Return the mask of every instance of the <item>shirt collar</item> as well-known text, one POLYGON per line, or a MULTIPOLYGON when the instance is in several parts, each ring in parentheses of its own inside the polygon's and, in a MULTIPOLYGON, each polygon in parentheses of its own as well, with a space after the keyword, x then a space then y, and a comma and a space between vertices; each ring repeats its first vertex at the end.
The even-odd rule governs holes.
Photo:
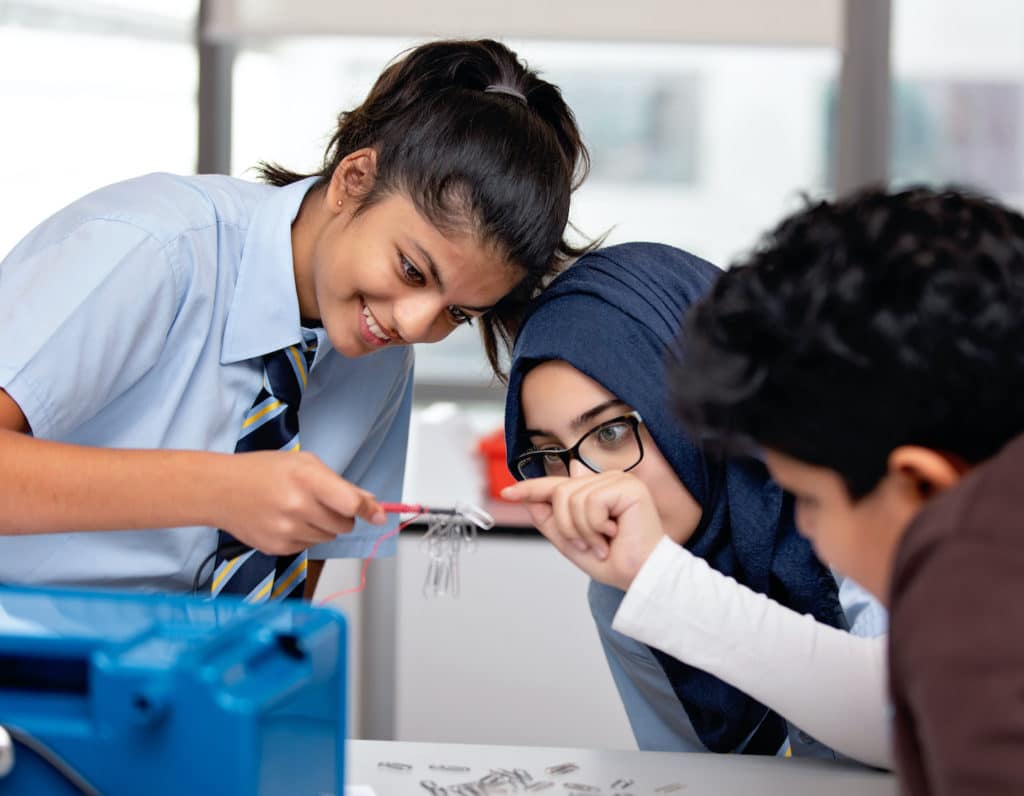
POLYGON ((291 225, 297 216, 303 199, 319 178, 310 177, 273 190, 255 207, 247 232, 225 329, 220 360, 223 365, 261 356, 299 342, 302 338, 291 238, 291 225))

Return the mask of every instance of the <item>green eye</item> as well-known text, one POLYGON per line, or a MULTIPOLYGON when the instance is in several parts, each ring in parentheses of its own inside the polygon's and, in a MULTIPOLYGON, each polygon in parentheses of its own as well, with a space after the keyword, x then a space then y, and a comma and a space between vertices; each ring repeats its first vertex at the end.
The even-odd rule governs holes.
POLYGON ((624 424, 619 423, 603 427, 597 431, 597 435, 599 442, 603 444, 613 444, 621 441, 626 434, 628 430, 624 424))

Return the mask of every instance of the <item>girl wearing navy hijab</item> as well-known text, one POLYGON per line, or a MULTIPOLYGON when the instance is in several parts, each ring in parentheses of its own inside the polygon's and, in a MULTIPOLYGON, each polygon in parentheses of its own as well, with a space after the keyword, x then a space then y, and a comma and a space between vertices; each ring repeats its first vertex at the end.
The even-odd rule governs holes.
MULTIPOLYGON (((789 749, 808 754, 833 754, 804 732, 790 734, 787 722, 771 705, 841 750, 875 765, 886 765, 884 668, 873 638, 871 649, 849 634, 836 580, 797 532, 790 498, 773 483, 758 460, 719 462, 706 457, 671 414, 665 369, 686 309, 705 293, 721 271, 698 257, 664 245, 636 243, 611 247, 589 254, 555 280, 530 309, 514 348, 506 407, 506 433, 510 470, 525 482, 507 490, 506 497, 527 501, 537 527, 571 560, 594 578, 588 595, 609 664, 641 749, 779 754, 789 749), (611 627, 628 584, 605 576, 620 521, 627 516, 657 531, 652 538, 700 570, 679 579, 676 564, 664 568, 670 575, 651 578, 655 592, 667 582, 687 595, 686 621, 694 628, 696 613, 705 613, 700 633, 685 634, 681 644, 665 637, 665 630, 681 623, 670 606, 634 635, 648 635, 648 647, 611 627), (853 711, 867 712, 865 738, 848 738, 848 731, 828 726, 834 694, 817 693, 812 706, 791 704, 796 690, 813 694, 818 671, 837 668, 861 683, 853 711), (819 631, 854 641, 853 651, 841 645, 828 661, 800 656, 819 631), (772 637, 780 611, 789 623, 781 637, 772 637), (792 668, 808 689, 787 688, 792 668), (751 616, 770 620, 750 628, 751 616)), ((859 616, 861 626, 870 624, 869 610, 859 616)))

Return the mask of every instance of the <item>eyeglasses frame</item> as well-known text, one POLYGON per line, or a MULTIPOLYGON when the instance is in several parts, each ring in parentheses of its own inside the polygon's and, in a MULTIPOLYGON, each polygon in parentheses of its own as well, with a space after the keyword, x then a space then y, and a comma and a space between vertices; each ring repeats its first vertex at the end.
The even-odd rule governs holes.
POLYGON ((521 463, 532 457, 539 455, 558 455, 568 475, 569 471, 572 460, 578 461, 592 472, 601 473, 588 463, 579 454, 579 449, 584 441, 594 433, 607 426, 624 421, 628 421, 634 434, 640 454, 636 462, 622 471, 627 472, 639 465, 644 456, 644 448, 639 428, 643 421, 639 411, 634 410, 601 422, 582 435, 573 446, 563 449, 554 448, 548 449, 527 451, 517 456, 514 461, 516 472, 519 476, 519 480, 529 480, 529 476, 522 474, 521 463))

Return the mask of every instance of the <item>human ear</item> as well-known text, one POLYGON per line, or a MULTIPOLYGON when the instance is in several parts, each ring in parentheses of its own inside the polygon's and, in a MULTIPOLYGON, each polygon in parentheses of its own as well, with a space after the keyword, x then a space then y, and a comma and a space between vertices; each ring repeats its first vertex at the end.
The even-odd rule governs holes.
POLYGON ((949 457, 935 450, 921 446, 899 446, 890 453, 887 464, 889 474, 894 477, 921 503, 956 484, 962 476, 962 469, 949 457))
POLYGON ((357 203, 373 189, 376 180, 377 162, 377 151, 371 147, 365 147, 348 154, 342 159, 333 172, 328 188, 327 199, 328 205, 334 208, 340 208, 353 202, 357 203))

